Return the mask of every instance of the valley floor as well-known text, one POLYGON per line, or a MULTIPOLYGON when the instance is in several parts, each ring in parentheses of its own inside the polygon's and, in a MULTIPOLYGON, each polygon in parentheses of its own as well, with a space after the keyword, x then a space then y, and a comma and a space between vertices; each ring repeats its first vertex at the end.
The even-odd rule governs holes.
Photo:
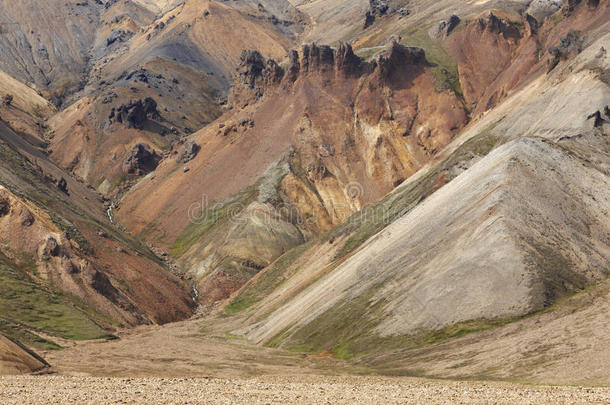
MULTIPOLYGON (((610 403, 610 387, 599 387, 595 378, 587 379, 587 370, 580 365, 572 372, 566 362, 577 364, 575 360, 586 352, 583 347, 572 347, 572 355, 564 353, 564 361, 554 367, 550 364, 539 364, 538 368, 546 372, 553 368, 562 382, 561 373, 573 373, 571 381, 581 381, 582 386, 525 385, 501 381, 473 381, 488 378, 484 375, 471 377, 472 381, 458 381, 450 379, 427 379, 416 377, 382 377, 373 374, 381 370, 344 361, 325 353, 310 355, 260 347, 223 332, 228 326, 196 318, 186 321, 160 326, 146 326, 118 333, 120 339, 107 341, 62 342, 66 349, 41 353, 54 366, 50 375, 0 377, 0 398, 2 403, 217 403, 385 403, 492 403, 496 404, 511 403, 610 403)), ((500 336, 520 336, 518 347, 526 345, 519 331, 531 330, 536 317, 525 320, 522 326, 509 325, 490 331, 490 339, 498 340, 500 336)), ((459 348, 449 349, 442 344, 437 347, 438 358, 427 356, 432 373, 443 357, 448 367, 459 348)), ((402 360, 402 365, 417 368, 422 365, 421 353, 411 353, 412 360, 402 360)), ((472 349, 466 337, 452 341, 466 351, 472 349)), ((496 363, 509 364, 510 354, 506 359, 496 359, 496 363)), ((392 371, 394 364, 386 359, 387 371, 392 371)), ((529 375, 525 381, 546 381, 529 375)), ((589 367, 597 368, 593 361, 589 367)))
POLYGON ((573 387, 529 386, 500 383, 439 381, 410 378, 369 377, 287 376, 267 376, 250 378, 216 379, 198 379, 124 378, 45 376, 35 377, 0 377, 0 391, 3 403, 9 404, 36 403, 144 403, 148 404, 163 403, 203 403, 284 404, 288 403, 327 404, 342 404, 365 403, 390 404, 430 403, 441 404, 511 404, 520 403, 537 404, 608 403, 610 399, 610 389, 573 387))

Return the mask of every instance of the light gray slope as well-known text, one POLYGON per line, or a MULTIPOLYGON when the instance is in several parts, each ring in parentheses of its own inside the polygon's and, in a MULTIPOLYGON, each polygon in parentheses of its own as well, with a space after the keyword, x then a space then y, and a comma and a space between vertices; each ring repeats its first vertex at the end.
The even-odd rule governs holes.
POLYGON ((21 81, 33 83, 42 88, 51 85, 55 88, 76 88, 83 80, 87 69, 89 48, 94 38, 96 26, 99 19, 99 14, 103 7, 95 2, 86 2, 58 0, 39 1, 35 0, 1 0, 0 5, 0 69, 21 81))
POLYGON ((296 329, 304 327, 333 307, 371 293, 371 304, 382 301, 385 306, 375 331, 378 335, 411 334, 421 330, 438 329, 463 321, 491 318, 507 318, 524 315, 542 308, 563 294, 574 291, 605 275, 610 257, 610 178, 561 148, 541 140, 523 138, 500 147, 414 209, 367 242, 361 250, 329 274, 249 331, 248 336, 258 342, 266 341, 288 327, 296 329))
MULTIPOLYGON (((307 336, 314 336, 317 329, 333 325, 345 310, 361 311, 359 325, 348 325, 349 330, 366 329, 378 336, 407 335, 427 330, 437 330, 466 321, 509 320, 546 307, 562 296, 605 278, 610 270, 610 162, 609 123, 595 128, 590 115, 610 104, 610 89, 599 74, 608 70, 608 56, 599 50, 608 48, 609 34, 592 43, 578 58, 562 63, 552 74, 539 78, 468 128, 443 154, 447 158, 461 143, 484 133, 509 142, 491 153, 467 170, 404 216, 372 238, 354 255, 261 321, 241 330, 255 342, 268 342, 281 333, 280 342, 307 331, 307 336)), ((430 169, 424 169, 405 184, 416 182, 430 169)))

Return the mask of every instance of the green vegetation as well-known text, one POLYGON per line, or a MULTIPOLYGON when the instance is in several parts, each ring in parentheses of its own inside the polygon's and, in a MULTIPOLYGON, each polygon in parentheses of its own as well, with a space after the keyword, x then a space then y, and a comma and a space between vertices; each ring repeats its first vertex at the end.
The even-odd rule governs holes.
POLYGON ((374 299, 383 282, 371 288, 361 295, 344 301, 330 309, 310 323, 290 333, 291 327, 287 328, 272 338, 266 346, 277 347, 281 345, 288 350, 301 352, 312 353, 327 351, 339 358, 348 360, 362 355, 379 353, 402 349, 407 349, 441 342, 450 339, 495 328, 518 320, 523 317, 488 319, 480 319, 454 324, 438 330, 421 330, 415 333, 407 335, 395 335, 382 337, 374 333, 374 329, 380 324, 384 317, 385 300, 381 299, 374 299))
POLYGON ((94 250, 88 242, 80 232, 75 225, 66 219, 54 213, 50 214, 52 220, 67 236, 69 240, 73 242, 78 246, 78 250, 82 253, 86 255, 91 256, 94 254, 94 250))
POLYGON ((40 330, 50 334, 54 334, 67 339, 82 340, 103 338, 109 336, 104 330, 92 321, 80 310, 70 303, 68 299, 45 290, 27 278, 24 273, 17 269, 5 258, 0 256, 0 315, 2 319, 10 323, 23 324, 30 328, 40 330))
MULTIPOLYGON (((293 249, 278 259, 271 269, 261 275, 257 281, 246 288, 230 303, 225 312, 230 315, 238 313, 250 307, 267 296, 288 278, 286 271, 314 244, 349 235, 348 239, 335 256, 336 263, 360 247, 365 241, 414 208, 422 201, 456 176, 458 171, 449 170, 462 162, 487 155, 490 151, 503 143, 502 139, 492 134, 496 123, 488 127, 478 135, 465 142, 448 158, 431 168, 429 172, 418 181, 398 189, 379 202, 354 215, 341 225, 323 235, 319 239, 293 249)), ((454 325, 441 331, 420 333, 416 336, 403 336, 382 338, 371 334, 371 330, 380 322, 384 304, 383 300, 371 301, 380 284, 360 296, 339 304, 305 327, 293 333, 287 328, 272 338, 266 345, 276 348, 288 340, 287 348, 294 351, 311 352, 327 350, 342 358, 349 358, 356 354, 363 354, 377 349, 382 350, 401 347, 413 347, 492 328, 510 320, 482 320, 454 325)))
POLYGON ((5 320, 0 319, 0 332, 6 336, 27 346, 39 350, 59 350, 63 348, 52 341, 43 338, 29 331, 18 325, 9 322, 5 320))
MULTIPOLYGON (((385 300, 374 300, 374 295, 383 284, 378 284, 359 296, 348 300, 344 300, 321 315, 307 325, 295 331, 289 338, 288 349, 293 351, 316 352, 327 350, 341 358, 351 358, 351 344, 373 328, 381 321, 385 300)), ((289 328, 276 335, 267 345, 277 347, 284 341, 289 328)))
POLYGON ((173 257, 178 258, 188 251, 195 243, 199 242, 211 231, 215 228, 224 224, 255 200, 258 193, 258 185, 253 185, 241 191, 235 196, 215 205, 211 204, 209 208, 203 207, 201 212, 196 214, 201 216, 192 221, 189 224, 176 240, 174 244, 171 248, 170 253, 173 257))
POLYGON ((441 40, 431 39, 428 33, 428 30, 417 27, 406 31, 400 34, 405 38, 403 42, 410 46, 416 46, 425 50, 428 62, 432 64, 435 83, 437 91, 441 91, 451 90, 457 94, 463 95, 459 79, 457 63, 450 55, 443 45, 441 40))
POLYGON ((270 294, 281 285, 284 280, 288 278, 286 274, 287 269, 305 252, 313 246, 312 242, 298 246, 291 250, 279 258, 268 271, 262 273, 258 280, 248 288, 244 290, 225 308, 225 312, 230 315, 240 312, 248 308, 270 294))

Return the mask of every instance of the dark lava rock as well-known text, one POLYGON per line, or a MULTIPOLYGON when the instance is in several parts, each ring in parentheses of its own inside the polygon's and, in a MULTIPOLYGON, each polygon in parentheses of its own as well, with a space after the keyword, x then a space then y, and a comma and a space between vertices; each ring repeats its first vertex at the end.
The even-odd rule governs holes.
POLYGON ((351 45, 346 43, 340 43, 337 48, 335 54, 335 62, 338 70, 343 72, 347 74, 357 74, 361 73, 363 65, 363 60, 354 53, 351 45))
POLYGON ((130 174, 140 176, 153 171, 157 166, 159 161, 159 157, 152 149, 149 145, 141 144, 136 144, 132 149, 129 154, 124 160, 122 165, 122 169, 125 174, 130 174))
POLYGON ((13 95, 9 94, 6 94, 3 98, 2 100, 4 105, 9 106, 11 105, 14 99, 13 95))
POLYGON ((437 24, 430 28, 429 33, 430 38, 437 39, 442 37, 444 38, 450 35, 450 34, 459 24, 461 20, 458 16, 453 15, 447 20, 442 20, 437 24))
POLYGON ((46 241, 43 248, 43 255, 50 257, 55 257, 59 256, 61 248, 55 238, 51 237, 49 237, 46 241))
POLYGON ((181 163, 186 163, 193 159, 197 154, 201 148, 193 140, 189 140, 185 142, 181 152, 180 153, 177 158, 177 161, 181 163))
POLYGON ((277 83, 283 78, 283 72, 279 65, 272 59, 265 59, 257 50, 245 50, 241 52, 240 63, 237 69, 237 76, 239 81, 251 89, 253 89, 263 84, 277 83))
POLYGON ((372 25, 377 17, 384 16, 382 15, 390 14, 391 11, 389 6, 386 1, 382 0, 369 0, 369 9, 365 15, 365 20, 364 27, 365 29, 372 25))
POLYGON ((122 105, 115 111, 111 111, 109 118, 113 118, 116 116, 117 121, 124 124, 128 128, 143 129, 144 124, 148 119, 157 120, 161 118, 157 108, 157 104, 155 100, 149 97, 145 99, 122 105))
POLYGON ((369 27, 373 24, 375 20, 375 16, 370 13, 372 12, 368 11, 367 11, 365 15, 364 29, 368 28, 369 27))
POLYGON ((392 72, 398 71, 406 65, 422 65, 427 64, 425 52, 422 48, 416 47, 410 47, 402 45, 396 40, 394 39, 389 49, 379 56, 377 60, 379 74, 382 79, 388 79, 392 72))
POLYGON ((7 215, 10 213, 10 203, 8 200, 4 199, 3 199, 1 200, 0 201, 0 217, 6 216, 7 215))
POLYGON ((31 212, 27 211, 23 213, 22 220, 22 225, 26 227, 28 227, 32 225, 34 223, 35 219, 31 212))
POLYGON ((318 45, 314 43, 310 45, 303 45, 302 49, 301 68, 304 72, 317 70, 324 71, 328 67, 332 67, 334 64, 334 51, 329 45, 318 45))
POLYGON ((286 79, 291 82, 295 81, 300 71, 300 67, 299 56, 298 51, 292 49, 289 54, 289 61, 288 66, 286 72, 286 79))
POLYGON ((598 128, 602 127, 605 123, 610 122, 610 108, 609 106, 605 106, 604 110, 603 108, 603 113, 599 110, 591 114, 587 117, 588 120, 593 119, 594 121, 593 123, 594 127, 598 128))
POLYGON ((551 56, 547 63, 548 73, 558 65, 561 60, 566 60, 578 54, 582 51, 584 40, 580 32, 572 29, 568 33, 566 36, 560 38, 560 42, 557 46, 549 46, 548 51, 551 56))
POLYGON ((113 29, 110 34, 108 38, 107 36, 106 43, 107 48, 115 43, 120 43, 128 41, 133 35, 133 32, 129 31, 130 30, 117 29, 113 29))
POLYGON ((61 191, 67 194, 68 194, 67 180, 66 182, 65 178, 61 177, 57 184, 57 188, 61 191))

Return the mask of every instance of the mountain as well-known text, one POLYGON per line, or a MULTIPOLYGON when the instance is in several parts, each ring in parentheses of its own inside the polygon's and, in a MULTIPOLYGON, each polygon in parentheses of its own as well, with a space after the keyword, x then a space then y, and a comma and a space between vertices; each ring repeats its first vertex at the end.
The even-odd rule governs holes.
MULTIPOLYGON (((598 383, 608 376, 607 367, 583 368, 582 377, 566 375, 564 358, 572 358, 568 346, 601 349, 606 341, 586 324, 589 316, 602 326, 610 259, 610 90, 609 86, 610 6, 606 0, 533 1, 321 0, 185 0, 72 0, 68 2, 0 2, 0 278, 0 333, 36 350, 57 350, 83 340, 119 339, 139 326, 203 322, 210 333, 242 339, 252 345, 313 355, 327 354, 370 372, 458 378, 486 378, 565 383, 598 383), (575 331, 557 332, 551 325, 572 325, 575 331), (554 347, 544 347, 544 335, 554 336, 554 347)), ((43 367, 7 343, 0 351, 10 370, 30 371, 43 367)))

